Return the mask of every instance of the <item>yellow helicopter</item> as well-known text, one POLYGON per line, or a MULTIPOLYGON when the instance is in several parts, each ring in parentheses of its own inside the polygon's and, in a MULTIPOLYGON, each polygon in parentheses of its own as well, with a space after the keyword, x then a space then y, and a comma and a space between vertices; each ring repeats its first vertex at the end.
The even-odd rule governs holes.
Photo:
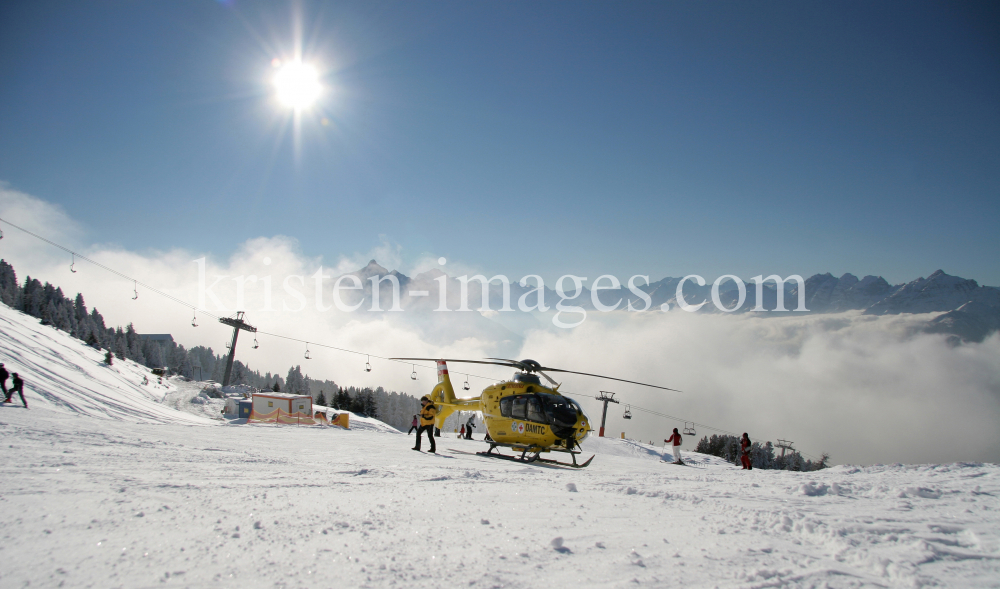
POLYGON ((559 386, 546 372, 561 372, 619 381, 673 391, 669 388, 599 375, 545 367, 532 359, 516 360, 493 358, 478 360, 415 358, 391 358, 395 360, 416 361, 433 361, 437 363, 438 383, 429 396, 438 409, 435 426, 440 428, 447 417, 456 411, 481 411, 487 429, 490 448, 479 455, 524 462, 538 462, 583 468, 591 463, 593 456, 580 465, 577 461, 580 444, 592 430, 590 420, 578 402, 558 392, 559 386), (518 369, 512 380, 499 382, 489 386, 477 397, 456 398, 450 379, 447 362, 500 365, 518 369), (541 453, 562 452, 571 454, 573 464, 540 458, 541 453), (499 447, 508 447, 521 456, 500 454, 499 447), (539 375, 545 378, 552 386, 542 385, 539 375))

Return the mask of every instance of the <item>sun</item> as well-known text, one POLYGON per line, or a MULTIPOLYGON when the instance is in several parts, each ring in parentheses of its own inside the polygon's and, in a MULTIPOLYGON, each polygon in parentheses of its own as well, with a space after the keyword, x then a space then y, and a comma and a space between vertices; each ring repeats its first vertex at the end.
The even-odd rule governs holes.
POLYGON ((322 91, 322 87, 319 81, 319 74, 315 67, 297 61, 287 63, 281 66, 274 78, 274 84, 276 88, 278 100, 284 105, 298 110, 307 108, 315 102, 322 91))

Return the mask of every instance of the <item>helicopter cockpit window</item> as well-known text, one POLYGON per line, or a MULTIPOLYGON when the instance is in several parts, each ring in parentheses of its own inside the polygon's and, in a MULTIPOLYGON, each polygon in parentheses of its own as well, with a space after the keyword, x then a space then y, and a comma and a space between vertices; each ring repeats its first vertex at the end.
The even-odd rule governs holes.
POLYGON ((571 427, 575 425, 577 420, 579 405, 569 398, 557 395, 547 394, 538 394, 543 404, 545 413, 552 424, 571 427))
POLYGON ((500 400, 500 410, 501 416, 509 418, 511 417, 511 410, 513 399, 513 397, 505 397, 500 400))
POLYGON ((527 419, 526 414, 527 397, 521 396, 513 397, 513 402, 511 416, 515 419, 527 419))
POLYGON ((540 399, 533 396, 528 398, 527 405, 527 420, 542 423, 548 423, 548 421, 543 410, 540 399))

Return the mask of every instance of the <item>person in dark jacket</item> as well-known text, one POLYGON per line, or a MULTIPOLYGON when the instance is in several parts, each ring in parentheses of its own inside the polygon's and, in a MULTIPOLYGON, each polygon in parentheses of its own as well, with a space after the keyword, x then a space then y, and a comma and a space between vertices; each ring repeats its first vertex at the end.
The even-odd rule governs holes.
POLYGON ((9 374, 5 367, 3 363, 0 363, 0 386, 4 394, 5 399, 8 399, 8 392, 6 384, 9 374))
POLYGON ((18 393, 25 408, 29 407, 28 406, 25 399, 23 391, 23 381, 17 373, 13 373, 12 386, 9 390, 6 398, 4 402, 7 403, 11 402, 14 392, 18 393))
POLYGON ((741 456, 740 456, 743 469, 752 470, 752 465, 750 459, 750 455, 752 444, 746 432, 744 432, 740 441, 741 452, 741 456))
POLYGON ((422 434, 426 431, 431 447, 429 453, 436 453, 436 443, 434 439, 434 422, 438 412, 428 396, 421 397, 422 408, 420 414, 420 425, 416 435, 416 444, 413 450, 420 451, 421 447, 422 434))
POLYGON ((417 415, 413 415, 413 418, 411 423, 411 427, 408 431, 408 435, 410 435, 413 431, 418 429, 419 425, 417 415))
POLYGON ((682 437, 677 428, 673 428, 672 434, 670 438, 664 440, 664 444, 672 443, 672 451, 674 458, 674 464, 684 464, 681 457, 680 447, 682 443, 682 437))
POLYGON ((465 427, 466 434, 465 439, 472 440, 472 429, 476 427, 474 423, 475 416, 471 416, 468 420, 465 427))

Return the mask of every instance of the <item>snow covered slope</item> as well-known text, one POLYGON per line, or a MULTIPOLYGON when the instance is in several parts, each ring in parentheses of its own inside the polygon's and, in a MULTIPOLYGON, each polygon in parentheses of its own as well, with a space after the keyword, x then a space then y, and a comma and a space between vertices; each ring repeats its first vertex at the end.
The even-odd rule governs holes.
POLYGON ((635 587, 992 587, 1000 577, 1000 466, 976 464, 838 467, 819 472, 743 471, 729 465, 669 466, 639 446, 615 440, 595 440, 599 454, 584 471, 503 461, 476 455, 483 442, 438 437, 438 455, 412 452, 413 436, 315 427, 203 427, 95 419, 42 409, 0 411, 0 559, 0 586, 135 587, 635 587))
MULTIPOLYGON (((11 373, 18 372, 25 381, 25 395, 31 410, 43 408, 70 414, 158 423, 176 422, 206 424, 213 422, 208 419, 172 409, 160 402, 174 387, 168 383, 161 385, 148 369, 131 361, 115 359, 112 366, 105 365, 103 353, 52 327, 43 325, 36 319, 0 304, 0 359, 11 373)), ((11 410, 20 407, 20 402, 4 407, 11 410)))
POLYGON ((213 409, 189 401, 201 389, 197 383, 141 384, 145 369, 124 361, 106 368, 100 353, 19 313, 0 307, 0 353, 7 364, 27 377, 30 411, 6 405, 0 415, 0 587, 448 587, 735 587, 992 587, 1000 577, 1000 466, 986 464, 842 466, 818 472, 743 471, 719 459, 685 451, 686 467, 660 462, 660 447, 627 440, 590 438, 582 446, 597 455, 589 468, 580 470, 479 457, 483 442, 437 437, 438 454, 412 452, 413 437, 352 415, 352 429, 283 425, 200 426, 220 422, 196 413, 213 409))

